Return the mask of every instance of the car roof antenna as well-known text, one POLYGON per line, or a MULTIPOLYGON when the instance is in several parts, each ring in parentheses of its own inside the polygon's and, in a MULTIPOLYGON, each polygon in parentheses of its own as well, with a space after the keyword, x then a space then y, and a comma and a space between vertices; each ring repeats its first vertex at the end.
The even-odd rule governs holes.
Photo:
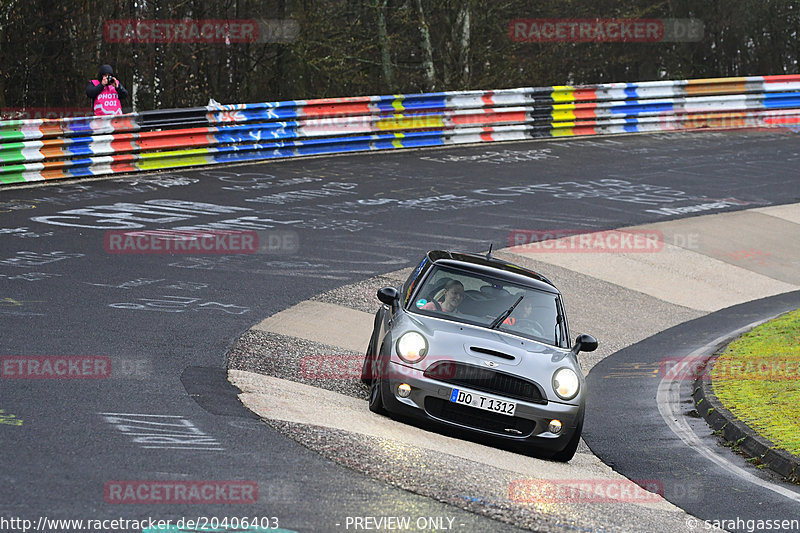
POLYGON ((487 252, 486 257, 487 260, 492 260, 493 258, 491 254, 492 253, 493 243, 490 243, 489 251, 487 252))

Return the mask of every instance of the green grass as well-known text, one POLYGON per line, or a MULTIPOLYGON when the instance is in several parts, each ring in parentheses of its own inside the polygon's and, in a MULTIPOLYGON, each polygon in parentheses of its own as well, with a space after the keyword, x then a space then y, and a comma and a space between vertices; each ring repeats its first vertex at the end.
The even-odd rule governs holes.
POLYGON ((780 448, 800 457, 800 308, 755 328, 729 345, 714 365, 711 374, 713 390, 723 405, 742 421, 780 448))

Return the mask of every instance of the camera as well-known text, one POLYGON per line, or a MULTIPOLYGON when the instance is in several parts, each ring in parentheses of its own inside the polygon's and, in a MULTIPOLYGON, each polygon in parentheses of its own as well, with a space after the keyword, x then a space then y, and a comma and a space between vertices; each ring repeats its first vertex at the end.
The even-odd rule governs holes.
POLYGON ((106 79, 107 79, 107 84, 110 85, 114 85, 116 80, 116 79, 113 75, 109 74, 106 79))

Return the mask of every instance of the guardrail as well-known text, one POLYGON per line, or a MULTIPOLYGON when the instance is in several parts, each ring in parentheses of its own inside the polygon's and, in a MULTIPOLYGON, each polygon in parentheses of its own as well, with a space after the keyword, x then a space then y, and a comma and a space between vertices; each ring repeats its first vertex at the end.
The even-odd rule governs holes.
POLYGON ((800 126, 800 75, 768 76, 610 84, 360 97, 227 105, 215 104, 197 108, 159 110, 105 117, 0 121, 0 185, 46 180, 323 154, 570 136, 686 130, 800 126))

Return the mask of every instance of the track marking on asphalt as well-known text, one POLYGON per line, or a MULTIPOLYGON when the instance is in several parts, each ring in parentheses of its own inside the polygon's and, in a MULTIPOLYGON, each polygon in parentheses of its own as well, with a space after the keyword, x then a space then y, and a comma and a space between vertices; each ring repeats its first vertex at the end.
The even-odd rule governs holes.
POLYGON ((223 445, 213 437, 201 430, 185 417, 174 415, 98 413, 105 421, 140 447, 146 449, 171 449, 225 451, 223 445))
MULTIPOLYGON (((679 437, 685 444, 730 473, 748 482, 769 490, 800 503, 800 494, 780 485, 762 479, 737 465, 722 455, 716 453, 702 442, 681 413, 680 398, 680 386, 685 377, 677 373, 671 377, 667 375, 660 381, 656 399, 659 412, 665 422, 675 435, 679 437)), ((695 350, 683 359, 677 366, 690 365, 700 357, 709 355, 723 342, 732 336, 737 336, 766 321, 762 320, 750 324, 735 331, 722 336, 695 350)))

